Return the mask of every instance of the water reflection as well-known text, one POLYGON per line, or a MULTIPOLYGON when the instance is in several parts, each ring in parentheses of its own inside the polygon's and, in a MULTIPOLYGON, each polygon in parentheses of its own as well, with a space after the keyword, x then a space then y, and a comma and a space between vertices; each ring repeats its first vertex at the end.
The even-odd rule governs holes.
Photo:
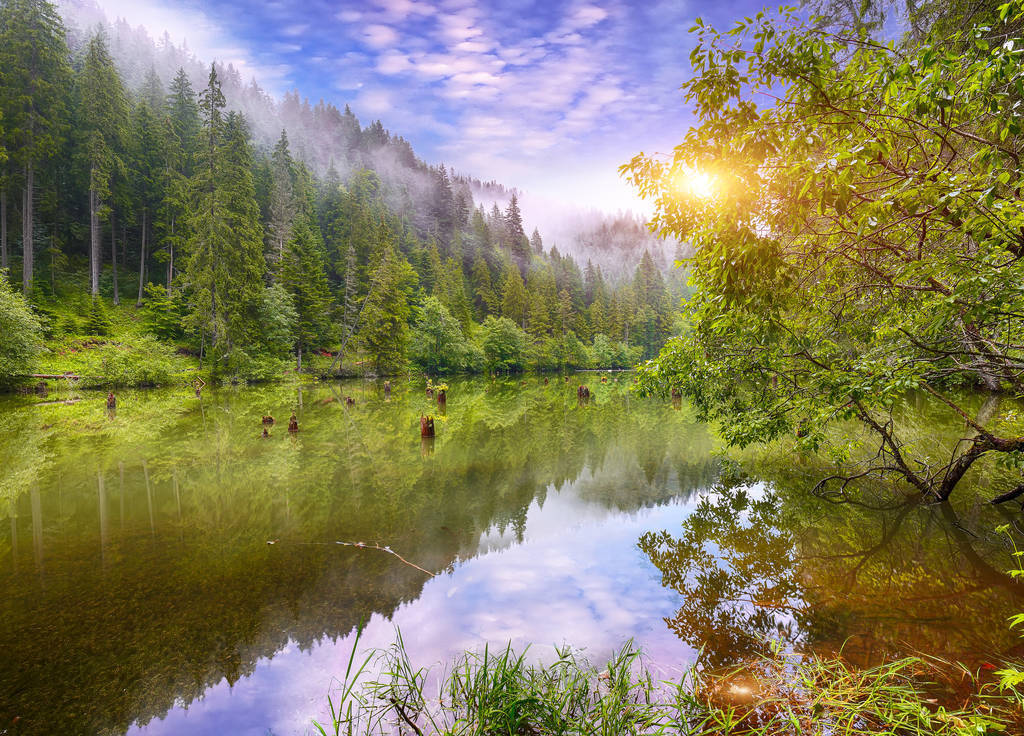
MULTIPOLYGON (((291 390, 270 388, 206 391, 201 399, 175 392, 123 392, 112 420, 100 402, 41 407, 11 400, 1 413, 0 467, 15 467, 32 490, 23 494, 21 483, 0 486, 12 524, 0 537, 0 554, 12 556, 0 577, 0 651, 0 729, 19 716, 21 733, 48 733, 55 721, 89 733, 122 733, 134 722, 160 730, 188 705, 193 724, 219 687, 245 688, 262 668, 287 668, 288 652, 319 653, 326 665, 299 700, 321 704, 334 668, 332 642, 344 638, 361 619, 381 621, 386 632, 400 609, 412 621, 433 621, 441 612, 430 600, 448 600, 479 613, 462 633, 437 634, 435 655, 480 641, 480 622, 491 617, 495 634, 517 628, 523 642, 562 629, 570 635, 587 610, 607 609, 613 597, 588 598, 578 593, 601 583, 602 566, 583 562, 564 568, 558 587, 542 586, 539 593, 559 614, 514 587, 502 603, 483 581, 508 581, 525 572, 494 575, 529 532, 529 519, 564 531, 587 519, 594 523, 692 494, 715 476, 708 436, 691 419, 655 402, 627 402, 614 384, 596 388, 598 400, 580 409, 572 387, 533 381, 524 386, 517 382, 453 381, 426 456, 419 434, 419 416, 437 408, 419 384, 393 384, 388 402, 380 385, 365 382, 291 390), (423 574, 382 553, 321 543, 336 540, 378 542, 429 570, 455 569, 428 584, 423 574), (263 415, 286 417, 295 410, 301 431, 259 438, 263 415), (37 570, 16 565, 29 524, 37 570), (465 578, 482 549, 492 549, 484 578, 465 578), (19 460, 24 443, 33 444, 34 465, 19 460), (114 487, 118 489, 118 524, 110 522, 114 487)), ((630 555, 617 595, 646 564, 633 545, 642 528, 632 526, 627 534, 599 533, 610 543, 594 560, 630 555)), ((247 716, 303 733, 308 722, 287 719, 288 703, 275 697, 247 716)), ((607 629, 609 639, 631 636, 642 617, 637 611, 607 629)), ((583 549, 596 540, 559 533, 555 538, 563 561, 571 544, 583 549)), ((240 732, 205 719, 196 733, 240 732)), ((228 718, 242 718, 243 700, 230 699, 228 718)), ((642 621, 656 621, 669 610, 664 606, 642 621)), ((546 553, 533 562, 548 571, 546 553)))
POLYGON ((420 382, 404 382, 230 389, 215 391, 122 392, 116 416, 108 419, 101 396, 69 405, 0 400, 0 511, 10 519, 0 531, 0 732, 17 716, 21 734, 51 734, 55 722, 75 733, 222 734, 306 733, 312 717, 322 717, 330 679, 344 669, 354 626, 366 620, 366 643, 385 646, 399 625, 416 663, 431 664, 486 641, 545 647, 568 640, 598 659, 632 636, 670 673, 702 651, 713 663, 735 661, 758 649, 764 637, 782 637, 804 650, 828 651, 842 645, 865 660, 915 645, 937 655, 1009 651, 1006 613, 1022 607, 1014 586, 1000 573, 1009 559, 987 530, 996 524, 987 508, 873 510, 809 499, 803 483, 765 466, 758 482, 722 482, 711 439, 684 405, 630 398, 623 385, 587 377, 592 400, 581 405, 576 381, 451 381, 443 416, 420 382), (431 577, 379 550, 338 545, 336 541, 379 543, 438 576, 431 577), (435 415, 436 436, 427 445, 419 430, 421 415, 435 415), (267 415, 279 418, 269 438, 259 437, 267 415), (281 420, 295 411, 300 430, 289 434, 281 420))
POLYGON ((801 490, 782 490, 763 484, 719 484, 681 524, 681 531, 646 532, 639 546, 661 572, 663 583, 680 594, 681 606, 665 623, 693 646, 705 646, 702 655, 709 666, 735 664, 764 651, 768 641, 780 641, 798 651, 819 654, 842 653, 849 661, 866 666, 922 651, 976 667, 1020 651, 1019 640, 1006 626, 1009 615, 1024 609, 1024 585, 1003 571, 1010 563, 1003 539, 993 531, 1000 519, 997 513, 974 504, 963 519, 953 504, 928 507, 909 502, 844 503, 836 504, 816 499, 801 490), (988 560, 999 560, 1000 570, 988 560))

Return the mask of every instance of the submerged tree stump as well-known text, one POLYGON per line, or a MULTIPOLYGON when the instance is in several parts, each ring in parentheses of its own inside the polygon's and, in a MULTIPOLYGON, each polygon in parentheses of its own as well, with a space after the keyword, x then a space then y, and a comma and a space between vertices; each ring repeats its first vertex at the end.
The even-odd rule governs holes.
POLYGON ((425 416, 421 415, 420 421, 421 435, 422 438, 433 438, 435 434, 434 418, 431 416, 425 416))

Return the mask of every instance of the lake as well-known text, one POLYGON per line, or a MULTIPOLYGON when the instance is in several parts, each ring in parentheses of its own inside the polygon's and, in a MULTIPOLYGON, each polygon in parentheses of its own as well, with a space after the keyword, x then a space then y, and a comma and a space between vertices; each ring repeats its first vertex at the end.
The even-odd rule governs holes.
POLYGON ((800 654, 837 654, 864 665, 918 651, 984 669, 1022 648, 1006 619, 1024 608, 1024 588, 1008 576, 1009 540, 994 527, 1020 524, 1019 507, 993 508, 967 485, 942 507, 902 503, 890 493, 842 504, 811 497, 816 465, 785 454, 743 465, 721 459, 714 436, 684 405, 631 395, 631 373, 585 373, 570 378, 452 379, 443 412, 418 380, 395 380, 389 397, 379 381, 207 389, 200 399, 184 389, 118 392, 117 412, 107 413, 101 393, 81 392, 75 404, 59 402, 66 394, 0 399, 0 734, 306 734, 326 712, 326 695, 344 671, 357 625, 365 624, 360 646, 388 646, 399 628, 415 665, 444 663, 463 650, 510 643, 540 660, 554 655, 554 645, 572 644, 596 662, 632 637, 668 676, 694 662, 721 668, 757 655, 771 638, 800 654), (420 439, 419 417, 436 416, 436 439, 420 439), (587 383, 591 401, 579 402, 576 387, 587 383), (277 419, 263 439, 261 416, 277 419), (294 410, 300 431, 285 431, 294 410))

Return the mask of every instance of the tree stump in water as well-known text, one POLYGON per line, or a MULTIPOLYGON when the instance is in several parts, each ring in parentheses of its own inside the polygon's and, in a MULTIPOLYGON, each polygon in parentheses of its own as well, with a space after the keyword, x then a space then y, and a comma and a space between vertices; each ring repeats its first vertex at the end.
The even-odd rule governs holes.
POLYGON ((437 393, 436 400, 439 406, 439 407, 443 407, 446 403, 446 390, 440 389, 437 393))
POLYGON ((420 421, 421 435, 422 438, 433 438, 435 435, 434 419, 431 415, 430 417, 421 415, 420 421))
POLYGON ((389 399, 391 392, 391 386, 390 381, 384 381, 384 393, 385 399, 389 399))
POLYGON ((355 404, 355 400, 351 396, 347 396, 346 395, 345 400, 346 405, 351 406, 355 404))
POLYGON ((116 409, 116 405, 117 403, 114 394, 110 391, 106 400, 106 406, 108 410, 116 409))
POLYGON ((270 415, 263 415, 262 418, 262 424, 267 425, 273 425, 275 422, 274 418, 270 415))
POLYGON ((288 429, 289 432, 298 432, 298 425, 296 416, 293 412, 289 420, 288 429))

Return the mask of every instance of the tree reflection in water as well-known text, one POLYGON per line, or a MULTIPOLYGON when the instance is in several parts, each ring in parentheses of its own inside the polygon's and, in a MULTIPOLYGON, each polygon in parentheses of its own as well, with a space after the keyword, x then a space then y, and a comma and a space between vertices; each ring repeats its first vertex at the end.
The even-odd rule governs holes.
POLYGON ((679 593, 683 604, 665 623, 691 646, 702 649, 703 664, 713 667, 741 663, 764 651, 772 640, 797 653, 829 655, 841 652, 851 662, 865 666, 919 652, 964 663, 973 668, 1021 652, 1020 641, 1007 627, 1007 617, 1024 609, 1024 587, 1005 573, 1012 561, 994 529, 1000 522, 999 513, 979 504, 961 514, 950 504, 928 507, 902 500, 887 506, 867 501, 833 504, 800 491, 775 490, 771 483, 720 482, 683 523, 681 533, 648 532, 638 544, 662 574, 663 584, 679 593))

